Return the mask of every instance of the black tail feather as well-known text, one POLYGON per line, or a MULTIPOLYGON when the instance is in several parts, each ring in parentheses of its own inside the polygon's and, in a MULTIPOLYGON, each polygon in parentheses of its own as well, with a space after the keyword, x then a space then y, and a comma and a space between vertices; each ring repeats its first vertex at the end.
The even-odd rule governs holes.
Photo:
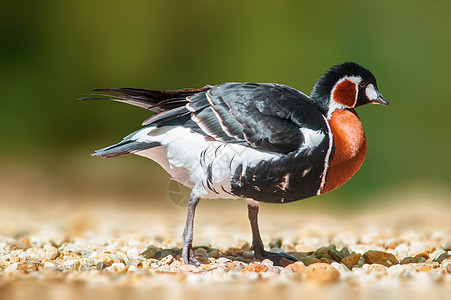
POLYGON ((185 106, 181 106, 170 110, 164 111, 150 117, 143 122, 142 125, 146 125, 155 124, 159 122, 162 122, 170 120, 176 118, 184 116, 190 113, 190 112, 185 106))
POLYGON ((185 105, 188 101, 186 98, 200 92, 206 91, 212 87, 210 86, 206 86, 199 89, 160 90, 151 90, 132 88, 108 88, 94 89, 93 92, 103 92, 101 93, 96 93, 92 95, 94 97, 88 97, 80 98, 81 100, 100 99, 110 98, 112 100, 129 104, 147 109, 158 113, 180 107, 185 105))
POLYGON ((140 142, 133 140, 124 140, 120 142, 120 143, 103 148, 95 151, 91 156, 99 156, 103 158, 108 158, 120 156, 123 156, 134 153, 138 151, 156 147, 161 145, 157 142, 140 142))
MULTIPOLYGON (((143 123, 143 125, 155 124, 171 120, 180 117, 188 115, 190 112, 186 106, 190 101, 189 97, 208 90, 212 87, 208 85, 202 88, 196 89, 162 90, 151 90, 132 88, 109 88, 93 89, 94 93, 87 97, 80 98, 80 100, 87 100, 110 99, 114 101, 125 103, 144 108, 157 113, 157 114, 147 119, 143 123)), ((120 153, 113 156, 124 155, 124 154, 120 153)))

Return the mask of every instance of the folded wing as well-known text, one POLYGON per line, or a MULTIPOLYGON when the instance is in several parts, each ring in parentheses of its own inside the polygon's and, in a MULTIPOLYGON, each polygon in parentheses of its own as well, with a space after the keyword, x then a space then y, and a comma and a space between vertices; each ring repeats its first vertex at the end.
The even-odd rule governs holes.
POLYGON ((187 126, 209 138, 229 143, 237 143, 260 149, 282 153, 289 153, 303 146, 306 141, 302 129, 326 132, 327 129, 322 116, 314 106, 306 95, 290 87, 276 84, 240 83, 227 83, 215 86, 207 86, 201 89, 163 90, 123 89, 100 89, 95 91, 103 92, 100 96, 112 97, 113 100, 130 104, 148 109, 157 113, 143 122, 143 125, 153 125, 160 126, 175 123, 183 126, 187 126), (181 119, 185 120, 180 124, 181 119))

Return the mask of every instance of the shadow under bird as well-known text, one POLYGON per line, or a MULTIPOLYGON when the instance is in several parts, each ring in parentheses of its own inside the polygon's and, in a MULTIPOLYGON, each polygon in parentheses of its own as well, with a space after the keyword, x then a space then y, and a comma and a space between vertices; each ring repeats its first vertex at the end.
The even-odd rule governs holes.
POLYGON ((366 139, 364 129, 354 108, 369 104, 380 104, 388 107, 388 103, 378 90, 375 77, 371 72, 356 63, 349 62, 329 68, 317 81, 310 96, 286 85, 270 83, 227 83, 195 89, 163 90, 152 90, 128 88, 116 88, 96 89, 96 96, 81 99, 108 98, 150 110, 157 113, 143 122, 145 127, 127 136, 119 143, 96 151, 93 155, 106 158, 127 155, 132 153, 152 159, 163 167, 175 180, 192 189, 188 202, 188 212, 183 236, 184 244, 181 254, 185 263, 200 265, 192 250, 194 214, 200 198, 246 198, 248 205, 248 212, 252 233, 252 248, 258 260, 269 259, 277 265, 285 266, 297 260, 284 253, 273 253, 265 250, 259 231, 257 218, 259 202, 286 203, 326 193, 340 186, 351 178, 362 165, 366 154, 366 139))

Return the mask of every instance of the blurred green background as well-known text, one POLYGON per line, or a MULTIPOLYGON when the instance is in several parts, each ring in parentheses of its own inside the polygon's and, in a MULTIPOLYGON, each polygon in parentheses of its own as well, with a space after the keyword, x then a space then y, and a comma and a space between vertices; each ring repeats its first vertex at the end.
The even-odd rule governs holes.
POLYGON ((89 157, 93 150, 114 143, 138 128, 149 112, 132 106, 104 101, 76 101, 95 87, 130 87, 172 89, 233 81, 272 82, 285 83, 309 94, 318 77, 331 66, 346 61, 355 61, 370 69, 376 76, 380 90, 390 102, 389 108, 379 106, 363 107, 358 111, 366 130, 369 145, 366 162, 355 178, 338 190, 316 202, 334 206, 363 205, 368 197, 400 189, 424 188, 426 194, 442 189, 449 191, 451 179, 451 146, 449 116, 451 108, 451 22, 449 1, 386 0, 378 1, 166 1, 146 0, 118 1, 95 0, 61 1, 43 0, 37 1, 3 0, 0 4, 0 111, 1 145, 0 151, 1 177, 2 201, 12 201, 7 195, 18 195, 33 202, 33 195, 43 195, 56 202, 79 201, 86 196, 101 197, 108 195, 120 201, 133 198, 145 202, 166 197, 169 178, 156 164, 139 157, 105 160, 89 157))

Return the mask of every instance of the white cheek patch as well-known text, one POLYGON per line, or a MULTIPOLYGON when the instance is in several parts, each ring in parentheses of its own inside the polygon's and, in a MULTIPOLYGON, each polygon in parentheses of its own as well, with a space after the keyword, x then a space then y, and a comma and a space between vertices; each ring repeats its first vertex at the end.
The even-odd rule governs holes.
POLYGON ((378 96, 378 95, 373 85, 371 84, 370 84, 366 87, 365 92, 365 93, 368 99, 371 100, 376 100, 378 96))

